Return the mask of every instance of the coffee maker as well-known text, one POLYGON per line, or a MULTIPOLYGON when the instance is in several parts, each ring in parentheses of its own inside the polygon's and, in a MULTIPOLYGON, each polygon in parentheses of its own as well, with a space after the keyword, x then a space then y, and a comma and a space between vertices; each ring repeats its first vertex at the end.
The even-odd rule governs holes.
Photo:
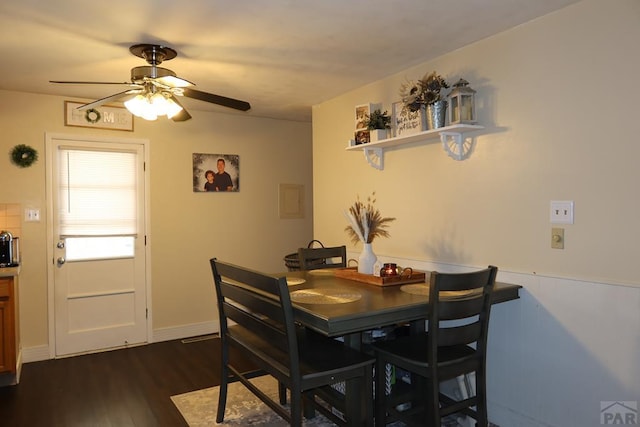
POLYGON ((18 238, 14 238, 12 234, 8 231, 4 230, 0 232, 0 267, 13 267, 19 265, 19 257, 18 238))

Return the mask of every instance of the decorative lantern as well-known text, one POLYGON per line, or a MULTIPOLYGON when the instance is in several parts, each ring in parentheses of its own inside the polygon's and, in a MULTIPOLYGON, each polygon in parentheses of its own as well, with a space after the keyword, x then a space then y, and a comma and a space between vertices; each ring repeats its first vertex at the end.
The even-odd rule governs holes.
POLYGON ((468 87, 469 82, 461 78, 458 82, 453 85, 453 89, 449 95, 448 95, 450 108, 449 109, 449 124, 476 124, 475 101, 475 95, 476 91, 468 87))

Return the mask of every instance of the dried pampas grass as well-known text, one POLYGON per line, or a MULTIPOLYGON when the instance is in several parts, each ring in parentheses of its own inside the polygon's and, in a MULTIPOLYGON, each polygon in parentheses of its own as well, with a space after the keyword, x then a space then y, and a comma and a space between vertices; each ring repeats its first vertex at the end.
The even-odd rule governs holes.
POLYGON ((375 201, 375 191, 367 199, 366 204, 360 200, 359 196, 354 204, 344 213, 349 223, 345 230, 349 236, 353 243, 371 243, 377 237, 389 237, 389 233, 386 229, 395 218, 387 217, 383 218, 378 209, 374 207, 375 201))

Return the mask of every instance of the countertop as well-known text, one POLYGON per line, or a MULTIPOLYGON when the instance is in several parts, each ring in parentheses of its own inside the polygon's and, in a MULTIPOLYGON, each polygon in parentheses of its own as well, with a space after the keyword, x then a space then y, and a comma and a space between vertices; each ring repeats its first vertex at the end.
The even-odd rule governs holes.
POLYGON ((0 268, 0 277, 11 277, 18 276, 20 271, 20 266, 15 266, 17 267, 4 267, 0 268))

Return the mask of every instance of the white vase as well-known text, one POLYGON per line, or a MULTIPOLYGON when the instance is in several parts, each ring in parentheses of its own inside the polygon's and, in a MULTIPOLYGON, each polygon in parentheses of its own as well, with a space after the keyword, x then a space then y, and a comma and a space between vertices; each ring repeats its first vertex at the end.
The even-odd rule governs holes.
POLYGON ((370 142, 375 142, 380 141, 386 139, 388 134, 386 129, 377 129, 373 130, 370 130, 370 142))
POLYGON ((365 243, 359 257, 358 262, 358 272, 364 274, 373 275, 374 265, 377 261, 377 257, 372 250, 371 243, 365 243))

